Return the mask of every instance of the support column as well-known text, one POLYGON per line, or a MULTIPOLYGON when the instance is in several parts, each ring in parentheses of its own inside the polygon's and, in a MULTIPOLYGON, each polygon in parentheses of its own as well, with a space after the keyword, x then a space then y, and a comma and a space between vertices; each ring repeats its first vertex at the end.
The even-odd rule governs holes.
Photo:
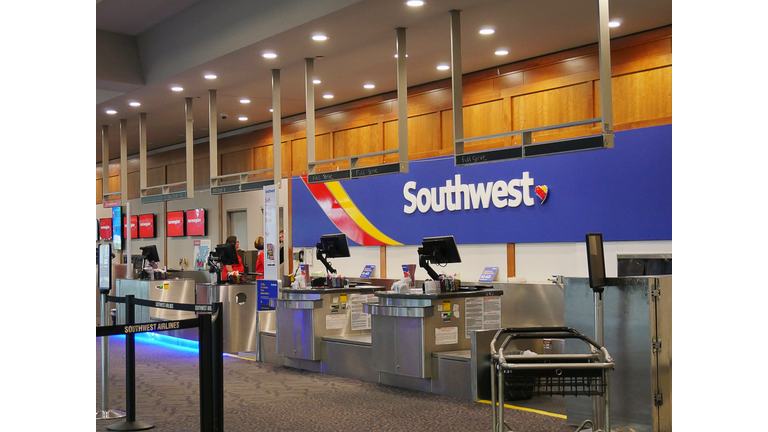
POLYGON ((194 139, 193 134, 193 125, 194 121, 193 114, 193 98, 185 98, 186 128, 186 180, 187 198, 194 198, 194 165, 193 142, 194 139))
POLYGON ((102 125, 102 132, 101 136, 102 140, 102 179, 103 183, 102 198, 109 193, 109 135, 108 137, 109 125, 102 125))
POLYGON ((398 106, 398 133, 399 155, 399 162, 408 162, 408 137, 407 94, 406 39, 406 28, 396 28, 397 40, 397 84, 398 106))
POLYGON ((456 141, 464 138, 463 119, 463 98, 461 44, 460 11, 456 10, 450 11, 451 17, 451 67, 452 89, 453 124, 454 146, 454 154, 462 154, 464 151, 464 143, 456 141))
POLYGON ((139 113, 139 136, 140 158, 139 156, 140 164, 140 192, 147 188, 147 143, 146 120, 146 113, 139 113))
POLYGON ((611 63, 610 38, 610 30, 608 25, 609 19, 609 0, 598 0, 599 30, 599 38, 598 42, 599 50, 599 58, 601 105, 602 130, 604 141, 604 148, 613 148, 614 133, 613 129, 612 100, 611 63))
MULTIPOLYGON (((315 111, 314 88, 313 78, 314 72, 314 58, 305 58, 305 79, 306 101, 306 154, 307 164, 315 162, 315 111)), ((307 167, 307 171, 309 174, 309 167, 307 167)))
POLYGON ((218 186, 219 180, 213 178, 218 176, 218 164, 217 125, 218 120, 217 97, 217 91, 214 89, 209 90, 209 161, 210 171, 209 173, 210 187, 218 186))

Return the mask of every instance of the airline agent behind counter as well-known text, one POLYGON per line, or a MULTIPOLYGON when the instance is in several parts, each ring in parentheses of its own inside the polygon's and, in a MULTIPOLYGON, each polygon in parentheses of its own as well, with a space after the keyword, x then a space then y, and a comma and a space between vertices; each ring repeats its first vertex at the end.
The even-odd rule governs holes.
POLYGON ((245 270, 239 253, 241 250, 239 246, 239 242, 236 236, 231 236, 226 239, 225 243, 234 244, 237 251, 238 263, 237 265, 225 265, 222 271, 222 279, 226 280, 229 274, 233 272, 239 272, 240 276, 244 276, 245 270))
POLYGON ((254 242, 255 249, 259 251, 258 254, 254 272, 257 274, 256 279, 264 279, 264 250, 263 252, 264 246, 263 237, 259 236, 254 242))

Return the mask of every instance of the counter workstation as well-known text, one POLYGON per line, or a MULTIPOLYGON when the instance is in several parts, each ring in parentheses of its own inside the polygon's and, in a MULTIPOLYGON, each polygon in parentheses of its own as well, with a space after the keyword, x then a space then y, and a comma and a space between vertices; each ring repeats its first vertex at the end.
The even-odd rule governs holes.
POLYGON ((370 333, 371 325, 370 316, 364 312, 363 306, 369 302, 376 301, 374 294, 387 289, 383 286, 362 285, 339 288, 279 289, 279 298, 270 298, 270 305, 275 308, 276 320, 276 330, 272 340, 268 331, 262 334, 265 356, 275 353, 278 358, 264 359, 266 361, 303 369, 362 379, 371 378, 365 369, 357 370, 358 365, 364 367, 370 363, 370 353, 361 352, 360 346, 370 346, 370 333))
MULTIPOLYGON (((186 278, 182 279, 148 280, 116 279, 116 295, 120 297, 131 294, 137 298, 160 302, 191 304, 210 304, 221 301, 225 320, 223 331, 223 352, 228 353, 237 353, 244 354, 254 352, 258 349, 258 332, 259 328, 274 332, 274 311, 259 311, 257 301, 258 297, 255 283, 226 284, 198 283, 199 278, 186 278)), ((140 323, 153 321, 190 319, 196 316, 195 312, 135 306, 135 322, 140 323)), ((197 329, 186 329, 163 332, 164 335, 190 340, 198 341, 197 329)), ((117 324, 126 323, 124 304, 117 304, 117 324)))
MULTIPOLYGON (((489 399, 489 363, 485 357, 495 330, 503 326, 562 325, 562 286, 555 284, 492 284, 463 283, 469 289, 431 294, 410 294, 387 291, 396 280, 387 279, 349 279, 354 283, 368 283, 375 286, 358 285, 348 288, 280 289, 278 298, 269 300, 276 309, 277 321, 274 333, 261 331, 261 360, 273 364, 472 400, 489 399)), ((516 348, 541 352, 542 341, 529 341, 529 345, 516 348)), ((417 281, 415 286, 423 286, 423 281, 417 281)))

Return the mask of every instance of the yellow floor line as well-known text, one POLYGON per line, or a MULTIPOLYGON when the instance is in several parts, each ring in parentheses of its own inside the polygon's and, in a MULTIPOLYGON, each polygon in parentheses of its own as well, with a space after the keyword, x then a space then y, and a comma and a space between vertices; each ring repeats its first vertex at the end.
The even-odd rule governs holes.
MULTIPOLYGON (((507 408, 531 412, 544 415, 563 419, 567 419, 567 416, 548 412, 539 410, 522 407, 513 406, 511 405, 505 404, 504 407, 507 408)), ((487 404, 491 404, 491 401, 482 400, 478 400, 478 402, 487 404)))
POLYGON ((223 354, 227 356, 236 358, 251 361, 258 361, 256 360, 251 358, 243 357, 237 355, 231 354, 223 354))

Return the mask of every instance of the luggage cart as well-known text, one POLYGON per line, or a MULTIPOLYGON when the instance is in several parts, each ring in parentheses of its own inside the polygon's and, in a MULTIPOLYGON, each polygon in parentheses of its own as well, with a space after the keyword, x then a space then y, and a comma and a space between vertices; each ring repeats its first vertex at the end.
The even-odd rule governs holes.
POLYGON ((606 348, 571 327, 527 327, 525 328, 505 328, 498 331, 491 342, 491 387, 493 414, 493 432, 504 432, 504 426, 512 430, 504 421, 503 416, 504 401, 518 394, 531 395, 544 395, 585 396, 593 398, 593 410, 594 420, 588 420, 581 424, 577 431, 582 430, 587 423, 592 423, 594 432, 601 431, 610 432, 609 414, 610 408, 610 372, 614 367, 614 363, 606 348), (512 339, 545 339, 547 338, 568 339, 579 339, 589 346, 590 354, 522 355, 518 353, 504 354, 512 339), (497 351, 496 347, 497 340, 506 337, 497 351))

